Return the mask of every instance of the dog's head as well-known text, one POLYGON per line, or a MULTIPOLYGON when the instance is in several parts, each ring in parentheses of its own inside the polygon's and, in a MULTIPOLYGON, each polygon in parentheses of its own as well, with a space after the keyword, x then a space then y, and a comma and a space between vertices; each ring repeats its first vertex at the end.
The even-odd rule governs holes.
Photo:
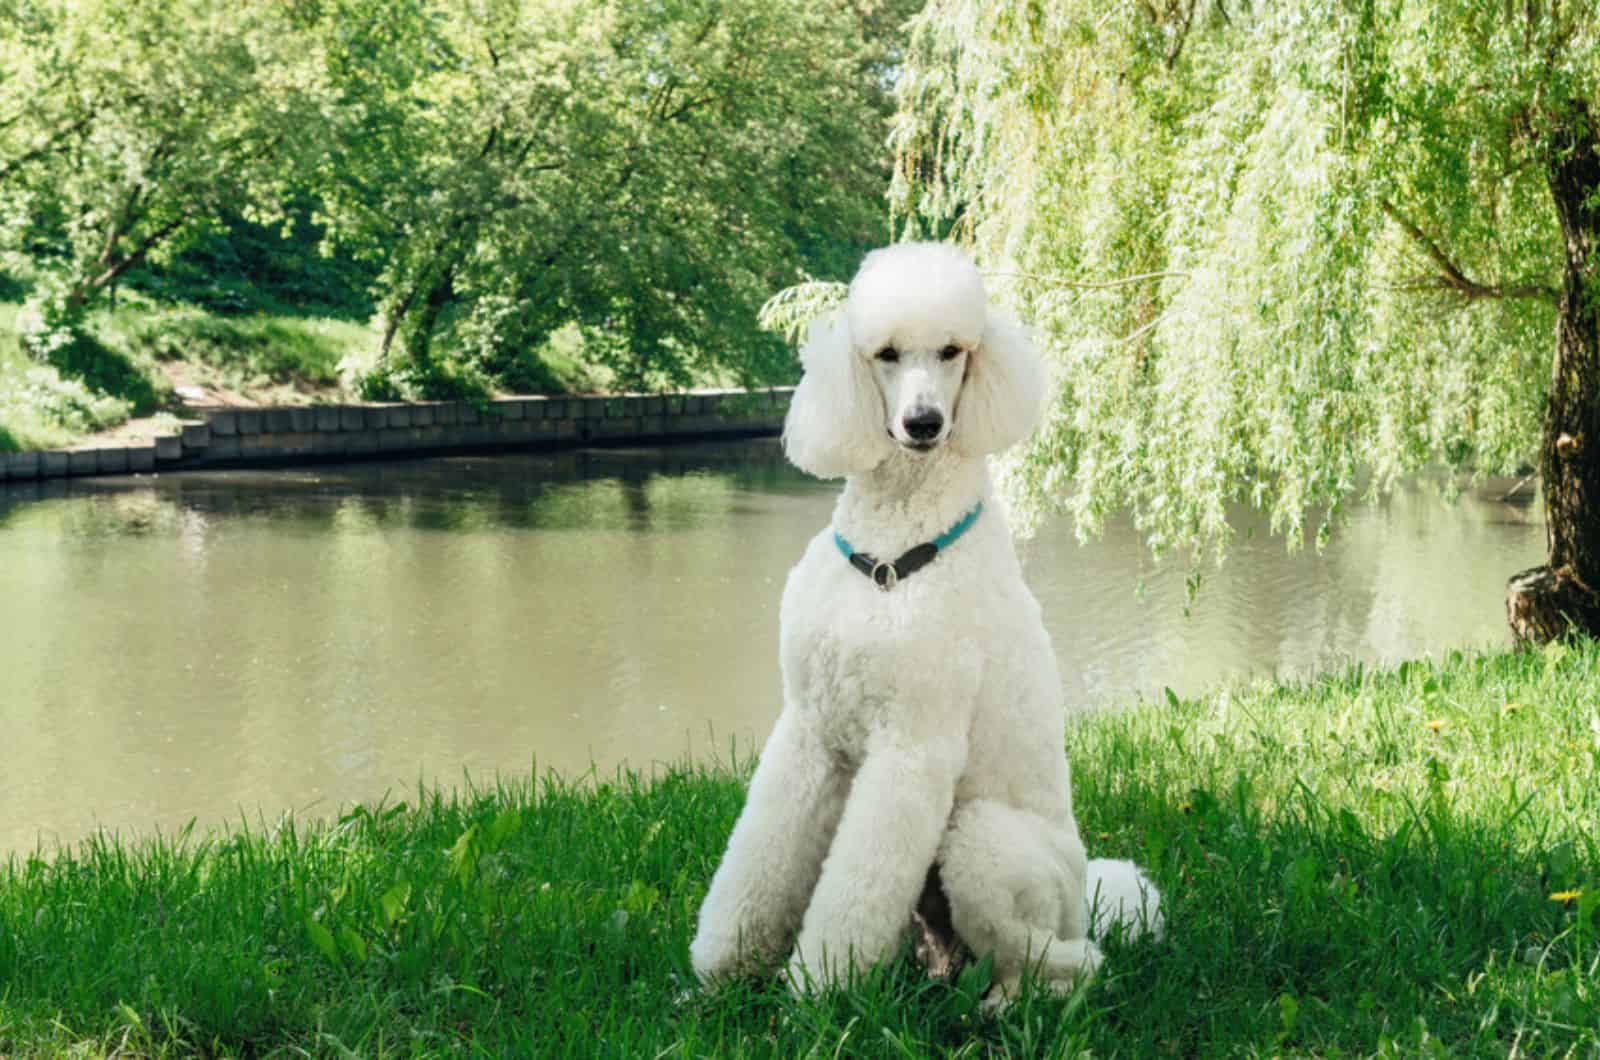
POLYGON ((870 252, 851 284, 844 310, 813 324, 800 353, 804 371, 783 431, 786 452, 795 466, 823 478, 868 471, 899 451, 917 457, 947 446, 974 459, 1006 448, 1027 436, 1037 421, 1043 386, 1043 363, 1019 324, 989 308, 979 272, 964 251, 941 243, 909 243, 870 252))

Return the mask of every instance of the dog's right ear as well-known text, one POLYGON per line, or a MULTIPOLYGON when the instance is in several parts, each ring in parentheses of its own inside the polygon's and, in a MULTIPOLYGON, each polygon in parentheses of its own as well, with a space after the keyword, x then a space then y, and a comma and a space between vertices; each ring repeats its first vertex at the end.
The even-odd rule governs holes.
POLYGON ((812 323, 799 355, 805 372, 793 396, 782 439, 788 460, 802 470, 821 478, 832 478, 871 470, 889 454, 892 443, 886 431, 883 402, 866 360, 853 351, 847 319, 838 310, 812 323))

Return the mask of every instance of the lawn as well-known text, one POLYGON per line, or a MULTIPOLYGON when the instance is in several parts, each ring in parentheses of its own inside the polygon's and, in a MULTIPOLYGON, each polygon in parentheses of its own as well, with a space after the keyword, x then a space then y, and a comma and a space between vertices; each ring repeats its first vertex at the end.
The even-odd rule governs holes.
POLYGON ((1358 668, 1305 683, 1262 683, 1087 716, 1069 729, 1077 808, 1092 853, 1140 860, 1166 891, 1169 934, 1159 943, 1109 944, 1103 973, 1071 999, 1029 995, 996 1018, 981 1013, 982 963, 953 984, 923 982, 904 958, 843 992, 798 1001, 770 982, 695 991, 686 962, 694 915, 741 802, 743 771, 706 766, 601 781, 509 780, 494 791, 419 794, 320 822, 292 821, 156 842, 97 839, 70 850, 16 858, 0 874, 0 1053, 400 1055, 742 1056, 1373 1055, 1596 1056, 1600 1033, 1600 646, 1556 646, 1543 653, 1464 655, 1377 672, 1358 668))

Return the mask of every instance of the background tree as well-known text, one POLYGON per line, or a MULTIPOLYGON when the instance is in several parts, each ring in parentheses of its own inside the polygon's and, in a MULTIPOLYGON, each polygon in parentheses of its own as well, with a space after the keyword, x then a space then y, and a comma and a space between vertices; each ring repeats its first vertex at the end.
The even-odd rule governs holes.
POLYGON ((123 282, 161 300, 192 298, 212 309, 280 304, 244 291, 261 274, 286 296, 285 264, 304 269, 306 247, 320 239, 338 295, 318 303, 355 313, 374 303, 384 364, 373 393, 558 386, 539 358, 554 331, 577 327, 585 356, 623 386, 790 378, 793 360, 753 322, 762 296, 815 271, 842 271, 888 231, 882 205, 892 166, 886 139, 898 32, 916 0, 577 2, 573 0, 310 0, 238 6, 214 0, 0 0, 0 301, 31 285, 27 345, 70 375, 108 360, 84 314, 123 282), (219 251, 247 236, 249 254, 219 251), (217 278, 228 267, 252 274, 217 278))
POLYGON ((910 232, 949 229, 969 241, 1044 330, 1059 362, 1060 395, 1015 477, 1034 510, 1069 509, 1088 533, 1113 509, 1126 507, 1153 547, 1221 557, 1231 533, 1227 506, 1244 501, 1270 513, 1273 529, 1301 541, 1308 517, 1320 537, 1351 493, 1386 491, 1400 475, 1437 461, 1476 473, 1507 472, 1536 457, 1550 530, 1548 564, 1512 578, 1507 605, 1517 634, 1542 640, 1572 625, 1600 634, 1600 179, 1600 13, 1591 3, 1454 0, 1136 0, 934 0, 914 22, 911 58, 900 88, 895 201, 910 232))
POLYGON ((539 346, 565 324, 582 328, 590 354, 611 366, 623 383, 681 382, 719 368, 756 379, 787 371, 782 347, 753 329, 754 311, 766 293, 810 268, 830 267, 884 235, 880 196, 887 180, 887 97, 877 78, 895 5, 756 0, 583 3, 484 0, 473 4, 350 5, 328 54, 345 124, 322 193, 334 238, 351 252, 381 263, 382 348, 395 370, 426 380, 437 373, 433 348, 439 336, 487 375, 516 381, 539 346))
POLYGON ((32 343, 43 352, 71 339, 73 328, 91 302, 151 256, 170 252, 235 208, 268 218, 278 213, 299 157, 316 142, 318 106, 304 50, 308 40, 290 5, 224 5, 208 0, 153 4, 130 0, 15 0, 0 32, 5 73, 0 83, 0 204, 13 220, 12 231, 25 230, 24 249, 45 250, 38 260, 49 278, 35 297, 32 343))

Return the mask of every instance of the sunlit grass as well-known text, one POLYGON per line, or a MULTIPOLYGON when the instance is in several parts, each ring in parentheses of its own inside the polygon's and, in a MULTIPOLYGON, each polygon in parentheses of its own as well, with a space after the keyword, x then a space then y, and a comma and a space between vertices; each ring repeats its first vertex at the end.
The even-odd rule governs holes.
POLYGON ((40 364, 23 352, 17 332, 21 303, 0 302, 0 450, 60 447, 175 402, 172 387, 161 367, 161 362, 187 361, 205 384, 225 387, 265 402, 306 400, 302 391, 338 393, 352 366, 369 362, 377 339, 365 324, 317 317, 277 315, 224 316, 193 308, 162 306, 136 293, 128 293, 115 308, 101 308, 90 314, 81 351, 58 357, 55 364, 40 364))
POLYGON ((38 363, 22 351, 18 338, 17 320, 21 304, 0 302, 0 452, 65 446, 90 433, 123 423, 133 411, 133 403, 123 398, 96 392, 78 380, 64 377, 54 366, 38 363))
POLYGON ((377 335, 364 323, 318 317, 258 314, 227 317, 193 307, 128 307, 106 313, 96 322, 100 332, 122 348, 161 361, 185 360, 207 366, 224 383, 240 389, 256 389, 292 382, 321 386, 338 386, 341 361, 364 357, 377 346, 377 335))
POLYGON ((1169 934, 1162 943, 1112 944, 1100 978, 1072 1000, 1031 995, 996 1019, 980 1013, 981 967, 955 985, 924 983, 904 961, 839 994, 798 1002, 772 984, 741 984, 709 995, 693 990, 686 954, 696 911, 743 796, 738 771, 678 768, 648 781, 628 774, 606 783, 507 782, 495 791, 419 795, 318 823, 289 822, 178 842, 91 841, 72 850, 15 860, 0 875, 0 1052, 291 1053, 676 1056, 1171 1055, 1595 1055, 1600 1031, 1600 647, 1523 655, 1463 656, 1376 673, 1357 670, 1297 686, 1260 685, 1088 717, 1069 731, 1078 814, 1092 853, 1139 859, 1166 891, 1169 934))

